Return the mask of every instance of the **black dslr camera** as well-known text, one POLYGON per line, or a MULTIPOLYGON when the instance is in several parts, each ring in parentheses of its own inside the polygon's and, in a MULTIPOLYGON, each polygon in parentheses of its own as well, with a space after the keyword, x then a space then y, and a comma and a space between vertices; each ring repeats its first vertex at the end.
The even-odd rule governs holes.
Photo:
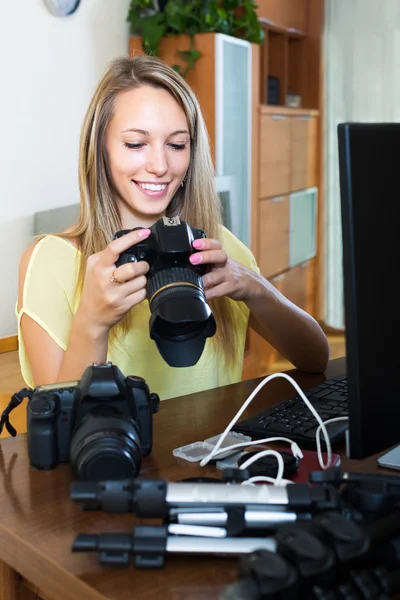
POLYGON ((125 377, 117 367, 109 363, 105 365, 94 365, 86 369, 80 381, 39 386, 30 393, 27 409, 27 424, 28 452, 31 465, 39 469, 52 469, 60 462, 70 462, 77 479, 96 481, 134 477, 139 473, 142 457, 150 454, 152 447, 152 415, 159 409, 159 398, 157 394, 151 394, 144 379, 134 376, 125 377))
MULTIPOLYGON (((206 301, 202 279, 205 269, 204 265, 195 266, 190 263, 189 258, 196 251, 191 244, 196 239, 205 238, 206 234, 202 230, 192 228, 178 217, 163 217, 150 227, 151 236, 121 254, 116 264, 117 267, 128 262, 147 261, 150 266, 147 282, 147 293, 151 314, 149 325, 150 329, 150 337, 154 340, 161 355, 170 366, 179 367, 191 366, 197 363, 203 351, 207 337, 212 337, 216 330, 216 323, 210 307, 206 301)), ((114 235, 114 239, 127 234, 130 230, 121 230, 114 235)))

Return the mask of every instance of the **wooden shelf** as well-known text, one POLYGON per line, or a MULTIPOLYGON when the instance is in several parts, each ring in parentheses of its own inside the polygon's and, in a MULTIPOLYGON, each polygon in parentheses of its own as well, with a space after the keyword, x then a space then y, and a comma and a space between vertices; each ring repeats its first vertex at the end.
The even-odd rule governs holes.
POLYGON ((297 115, 302 116, 309 116, 316 117, 320 115, 320 111, 316 109, 294 108, 283 106, 272 105, 264 104, 260 104, 259 107, 261 114, 280 114, 288 116, 293 116, 297 115))
POLYGON ((260 104, 267 104, 272 101, 274 106, 285 106, 289 95, 300 95, 301 107, 317 108, 319 104, 319 87, 315 87, 308 71, 314 55, 314 51, 308 35, 295 27, 285 27, 269 21, 265 18, 258 18, 264 31, 264 38, 261 48, 260 81, 260 104))
POLYGON ((293 39, 302 39, 306 37, 306 35, 304 32, 294 28, 286 28, 282 26, 277 25, 268 20, 264 18, 259 18, 259 22, 265 33, 278 34, 284 34, 293 39))

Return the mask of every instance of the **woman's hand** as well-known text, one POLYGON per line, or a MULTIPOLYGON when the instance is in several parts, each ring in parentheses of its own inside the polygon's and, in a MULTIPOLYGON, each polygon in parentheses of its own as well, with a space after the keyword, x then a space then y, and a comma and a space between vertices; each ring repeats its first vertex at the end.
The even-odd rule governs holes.
POLYGON ((120 321, 131 308, 145 299, 147 278, 145 276, 149 269, 149 264, 144 261, 123 264, 117 268, 115 266, 120 254, 132 246, 147 238, 151 232, 147 229, 140 229, 131 232, 111 242, 103 251, 91 255, 88 260, 80 304, 78 310, 80 317, 84 316, 86 323, 100 332, 108 332, 111 327, 120 321))
POLYGON ((229 258, 218 240, 205 238, 193 241, 193 246, 198 252, 191 255, 189 260, 193 265, 206 264, 212 265, 211 270, 202 276, 207 300, 225 296, 237 301, 244 301, 250 310, 249 325, 297 368, 306 372, 324 372, 329 358, 329 346, 325 335, 316 320, 284 297, 273 285, 260 275, 229 258))
POLYGON ((208 264, 212 265, 211 269, 203 276, 203 282, 206 293, 207 300, 225 296, 237 301, 247 301, 258 296, 261 292, 259 277, 256 273, 250 270, 241 264, 229 258, 224 250, 220 241, 209 238, 204 238, 193 241, 193 247, 199 251, 190 256, 189 260, 193 265, 208 264))

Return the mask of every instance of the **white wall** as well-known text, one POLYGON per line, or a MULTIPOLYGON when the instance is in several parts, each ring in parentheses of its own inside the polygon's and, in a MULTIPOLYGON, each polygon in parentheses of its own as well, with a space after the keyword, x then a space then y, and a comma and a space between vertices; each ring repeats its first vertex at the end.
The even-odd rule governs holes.
POLYGON ((1 3, 0 14, 0 257, 0 337, 17 333, 14 309, 17 292, 17 274, 19 257, 31 239, 34 212, 76 203, 78 199, 77 166, 80 128, 88 103, 100 76, 111 58, 128 53, 128 24, 126 20, 130 0, 82 0, 79 9, 74 15, 64 18, 54 17, 47 9, 43 0, 13 0, 1 3))
POLYGON ((325 247, 324 251, 325 293, 324 319, 327 324, 337 328, 344 327, 342 252, 342 237, 338 157, 337 124, 345 122, 400 122, 400 4, 399 0, 327 0, 325 14, 324 51, 325 55, 324 74, 324 179, 325 247))

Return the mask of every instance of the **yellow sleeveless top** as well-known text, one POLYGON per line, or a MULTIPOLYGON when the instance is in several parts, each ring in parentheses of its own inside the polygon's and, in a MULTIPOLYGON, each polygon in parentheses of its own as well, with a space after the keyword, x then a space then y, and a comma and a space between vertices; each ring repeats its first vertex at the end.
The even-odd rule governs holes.
MULTIPOLYGON (((120 368, 124 375, 137 375, 145 378, 151 392, 157 392, 162 400, 238 382, 241 378, 244 348, 249 316, 249 310, 243 302, 233 301, 235 326, 237 330, 237 359, 227 368, 215 353, 212 341, 208 337, 202 356, 196 365, 183 368, 170 367, 160 355, 154 341, 150 338, 149 331, 150 309, 146 300, 132 308, 132 328, 123 338, 109 345, 107 359, 120 368)), ((22 305, 17 315, 18 319, 19 359, 23 378, 29 387, 35 387, 24 345, 20 324, 22 315, 26 314, 41 326, 62 349, 66 350, 73 318, 79 303, 79 299, 76 294, 76 284, 79 266, 80 253, 68 240, 52 235, 47 235, 40 240, 35 247, 29 262, 24 285, 22 305)), ((255 259, 250 250, 224 227, 221 232, 221 240, 224 248, 230 258, 259 273, 255 259)))

